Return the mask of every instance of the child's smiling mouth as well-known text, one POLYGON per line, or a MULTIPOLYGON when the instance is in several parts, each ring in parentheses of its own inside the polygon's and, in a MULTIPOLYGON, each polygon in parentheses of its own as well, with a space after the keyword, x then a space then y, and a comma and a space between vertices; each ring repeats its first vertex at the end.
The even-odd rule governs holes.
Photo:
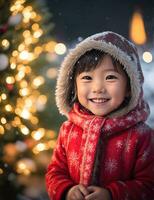
POLYGON ((110 99, 106 98, 90 98, 89 100, 94 103, 104 103, 108 101, 110 99))

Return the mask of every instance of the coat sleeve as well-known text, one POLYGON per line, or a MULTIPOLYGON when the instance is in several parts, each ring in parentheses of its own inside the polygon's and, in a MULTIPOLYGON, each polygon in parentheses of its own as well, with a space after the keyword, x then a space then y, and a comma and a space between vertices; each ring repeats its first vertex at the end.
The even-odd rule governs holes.
POLYGON ((138 145, 137 158, 134 168, 134 173, 131 180, 125 181, 116 181, 111 183, 106 187, 111 191, 113 199, 114 200, 125 200, 123 199, 132 200, 154 200, 154 132, 151 131, 150 133, 144 134, 141 137, 138 145))
POLYGON ((55 148, 53 153, 51 162, 49 165, 47 169, 46 176, 46 184, 48 193, 51 200, 62 200, 62 197, 65 191, 72 186, 75 185, 73 181, 71 179, 68 168, 66 155, 64 146, 63 141, 63 132, 67 130, 64 130, 64 124, 63 124, 60 130, 60 131, 57 142, 56 148, 55 148))

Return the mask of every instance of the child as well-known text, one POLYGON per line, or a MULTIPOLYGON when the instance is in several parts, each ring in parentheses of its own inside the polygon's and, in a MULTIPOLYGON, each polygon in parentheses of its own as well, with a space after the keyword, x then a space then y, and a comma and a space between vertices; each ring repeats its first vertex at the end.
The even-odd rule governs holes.
POLYGON ((68 119, 61 127, 56 147, 53 154, 52 161, 49 165, 46 176, 46 182, 50 199, 55 200, 60 200, 64 199, 69 200, 154 200, 154 132, 145 122, 149 114, 149 108, 147 104, 144 100, 142 87, 143 83, 143 76, 136 48, 134 45, 123 37, 113 32, 103 32, 89 37, 83 41, 72 50, 65 59, 61 68, 57 82, 56 97, 57 105, 61 113, 66 115, 68 119))

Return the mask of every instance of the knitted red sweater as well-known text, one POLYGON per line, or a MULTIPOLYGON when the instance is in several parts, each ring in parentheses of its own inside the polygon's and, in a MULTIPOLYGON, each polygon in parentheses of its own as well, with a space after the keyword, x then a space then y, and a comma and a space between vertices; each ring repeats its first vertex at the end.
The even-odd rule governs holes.
POLYGON ((147 119, 147 114, 144 108, 144 104, 136 107, 135 109, 125 116, 109 119, 88 114, 88 113, 80 109, 79 104, 75 104, 72 110, 69 114, 69 118, 61 127, 56 147, 53 154, 51 163, 49 164, 46 176, 46 182, 50 199, 55 200, 61 200, 65 190, 72 186, 80 183, 86 186, 93 184, 92 180, 96 179, 100 187, 108 188, 112 194, 113 200, 154 200, 154 132, 143 122, 147 119), (99 176, 95 177, 94 172, 98 161, 96 161, 96 152, 98 152, 98 144, 101 139, 101 159, 99 159, 99 176))

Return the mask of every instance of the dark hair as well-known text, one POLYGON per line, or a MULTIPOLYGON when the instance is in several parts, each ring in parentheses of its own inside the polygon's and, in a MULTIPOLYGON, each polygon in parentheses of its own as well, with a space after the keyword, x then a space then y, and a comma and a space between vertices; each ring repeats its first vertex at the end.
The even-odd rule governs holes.
MULTIPOLYGON (((103 59, 105 55, 109 55, 108 54, 100 50, 95 49, 91 49, 93 50, 88 51, 79 58, 74 65, 72 69, 73 69, 72 73, 70 74, 70 78, 72 81, 72 83, 70 89, 70 93, 69 97, 68 102, 70 102, 70 106, 75 102, 76 98, 75 90, 76 86, 75 81, 77 76, 83 72, 87 72, 93 70, 97 68, 103 59)), ((114 58, 110 55, 112 60, 113 65, 115 70, 116 71, 120 73, 119 66, 123 69, 127 77, 128 83, 128 87, 130 90, 130 77, 129 79, 128 75, 124 69, 123 65, 121 65, 119 61, 114 58)))

